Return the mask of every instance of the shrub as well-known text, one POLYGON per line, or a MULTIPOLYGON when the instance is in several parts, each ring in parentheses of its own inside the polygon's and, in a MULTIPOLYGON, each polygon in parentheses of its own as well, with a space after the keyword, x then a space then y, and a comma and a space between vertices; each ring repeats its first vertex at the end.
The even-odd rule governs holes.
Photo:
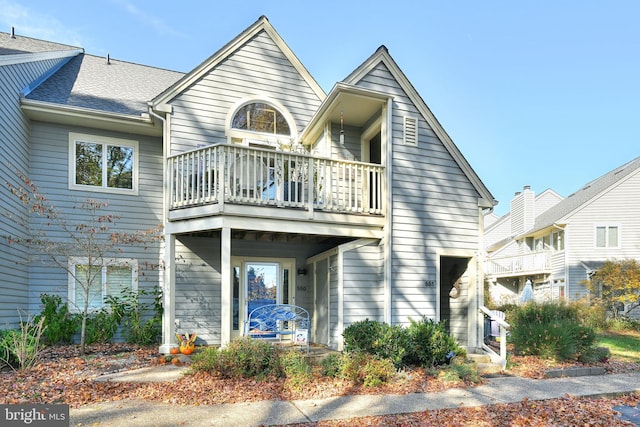
POLYGON ((128 343, 135 343, 141 345, 145 345, 157 343, 161 337, 161 330, 163 309, 162 302, 162 292, 157 288, 151 291, 147 291, 143 289, 137 292, 129 289, 123 290, 119 298, 114 300, 114 304, 118 304, 122 305, 122 321, 125 338, 128 343), (153 297, 153 303, 146 303, 141 301, 142 297, 153 297), (147 312, 153 308, 153 317, 147 318, 147 312))
POLYGON ((195 357, 192 369, 199 371, 206 371, 217 374, 225 378, 245 378, 256 377, 261 379, 270 375, 283 376, 278 350, 270 343, 266 341, 253 339, 248 337, 242 337, 230 342, 226 347, 218 349, 206 349, 195 357), (211 354, 214 350, 217 354, 211 354))
POLYGON ((408 355, 407 359, 408 363, 424 367, 432 367, 448 363, 451 358, 455 355, 463 355, 464 351, 458 344, 454 338, 447 332, 442 322, 437 323, 430 319, 423 317, 419 322, 409 318, 410 324, 408 328, 409 346, 408 355))
POLYGON ((346 353, 360 352, 370 354, 382 359, 388 359, 392 361, 396 369, 406 365, 417 365, 425 367, 431 367, 447 363, 453 355, 462 355, 466 352, 459 346, 454 338, 447 332, 443 323, 438 323, 424 316, 419 322, 409 318, 410 325, 407 329, 399 325, 391 326, 385 323, 367 320, 354 323, 345 329, 343 333, 346 353))
POLYGON ((457 382, 461 381, 476 384, 482 381, 481 377, 477 370, 477 368, 474 364, 464 363, 454 363, 439 372, 438 376, 445 381, 450 382, 457 382))
POLYGON ((191 370, 198 372, 207 372, 212 373, 217 372, 217 366, 219 353, 218 348, 212 347, 206 347, 192 356, 191 370))
POLYGON ((615 331, 635 331, 640 332, 640 320, 628 317, 623 316, 616 319, 609 319, 607 322, 607 329, 615 331))
POLYGON ((110 310, 105 307, 89 316, 86 321, 86 334, 85 341, 87 345, 98 343, 104 344, 111 341, 117 331, 120 321, 121 315, 115 310, 110 310))
POLYGON ((388 359, 382 359, 372 354, 361 352, 352 352, 342 354, 340 377, 350 381, 355 384, 361 384, 367 387, 377 386, 386 382, 395 375, 396 370, 392 361, 388 359))
POLYGON ((20 328, 16 329, 6 330, 2 332, 0 344, 0 361, 13 369, 17 368, 21 370, 32 367, 37 363, 42 346, 41 340, 45 318, 41 318, 36 324, 31 320, 23 321, 20 314, 20 328))
POLYGON ((584 353, 579 356, 578 360, 583 363, 588 363, 605 362, 610 358, 611 352, 608 347, 594 347, 587 349, 584 353))
POLYGON ((79 315, 70 312, 66 303, 64 303, 61 297, 57 295, 41 294, 40 299, 43 305, 43 309, 41 313, 33 318, 33 322, 38 323, 42 317, 44 320, 43 340, 47 345, 62 344, 68 344, 72 342, 73 336, 79 329, 81 320, 79 315))
POLYGON ((584 353, 595 344, 596 333, 592 328, 582 325, 579 318, 577 307, 573 305, 550 303, 541 304, 529 303, 516 310, 511 321, 511 339, 518 351, 523 354, 534 355, 557 360, 565 360, 574 359, 584 353))
POLYGON ((286 381, 289 387, 297 389, 313 379, 313 374, 312 369, 309 364, 305 355, 298 351, 283 351, 280 356, 280 362, 283 371, 286 377, 286 381))
POLYGON ((364 352, 378 357, 381 359, 390 359, 397 368, 403 365, 409 343, 409 336, 406 329, 399 325, 391 325, 390 324, 367 320, 354 323, 345 329, 343 333, 345 348, 345 352, 364 352))
POLYGON ((342 371, 343 363, 343 355, 340 353, 331 353, 320 361, 320 371, 322 375, 332 378, 336 378, 340 376, 342 371))
POLYGON ((577 313, 577 317, 582 324, 596 330, 605 330, 608 328, 607 323, 607 311, 603 304, 595 303, 591 304, 585 300, 578 301, 569 303, 570 306, 575 307, 577 313))

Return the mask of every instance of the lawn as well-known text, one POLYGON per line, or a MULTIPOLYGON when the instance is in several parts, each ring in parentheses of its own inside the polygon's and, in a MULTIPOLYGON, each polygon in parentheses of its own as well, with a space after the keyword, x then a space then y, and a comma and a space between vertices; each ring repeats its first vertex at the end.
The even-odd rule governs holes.
POLYGON ((634 331, 609 331, 598 334, 597 339, 599 346, 608 347, 611 352, 611 356, 627 362, 631 362, 640 363, 640 332, 634 331))

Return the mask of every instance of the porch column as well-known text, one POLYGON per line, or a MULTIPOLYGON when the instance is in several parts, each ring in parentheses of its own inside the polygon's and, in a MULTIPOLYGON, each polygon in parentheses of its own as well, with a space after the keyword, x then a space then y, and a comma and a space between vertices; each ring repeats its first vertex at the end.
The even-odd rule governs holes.
POLYGON ((171 346, 176 346, 174 334, 175 330, 174 326, 175 318, 175 234, 167 234, 165 237, 165 244, 164 261, 165 265, 163 289, 163 304, 164 308, 162 322, 162 343, 159 349, 160 354, 169 354, 171 346))
POLYGON ((232 297, 231 247, 231 229, 227 227, 221 228, 221 308, 220 312, 221 318, 221 346, 224 346, 230 342, 232 330, 232 308, 233 304, 232 297))

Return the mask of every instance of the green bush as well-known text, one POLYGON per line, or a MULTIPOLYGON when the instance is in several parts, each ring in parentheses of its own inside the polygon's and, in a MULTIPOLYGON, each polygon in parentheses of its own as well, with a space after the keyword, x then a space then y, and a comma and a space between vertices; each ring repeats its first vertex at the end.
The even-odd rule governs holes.
POLYGON ((313 379, 313 372, 312 368, 304 354, 299 351, 293 350, 288 351, 283 351, 280 355, 280 364, 285 375, 287 384, 290 388, 298 389, 313 379))
POLYGON ((41 318, 45 318, 44 325, 43 338, 45 343, 49 345, 62 344, 68 344, 72 342, 74 334, 79 331, 81 319, 79 315, 70 312, 66 303, 64 303, 61 297, 57 295, 41 294, 40 299, 43 305, 43 309, 41 313, 34 317, 34 323, 39 322, 41 318))
POLYGON ((45 328, 44 323, 45 318, 40 318, 36 323, 31 320, 23 321, 20 315, 20 327, 17 329, 4 330, 0 335, 0 362, 14 369, 25 369, 30 368, 36 364, 38 360, 42 346, 42 334, 45 328))
POLYGON ((477 370, 476 364, 464 363, 454 363, 439 372, 438 376, 445 381, 450 382, 460 382, 458 381, 469 382, 475 384, 479 383, 483 380, 477 370))
POLYGON ((256 377, 260 379, 273 375, 280 377, 284 375, 280 361, 279 352, 272 344, 266 341, 245 337, 241 337, 230 342, 226 347, 215 350, 216 354, 210 354, 215 349, 206 349, 195 356, 192 368, 197 371, 207 371, 221 376, 225 378, 245 378, 256 377))
POLYGON ((380 385, 386 382, 395 375, 396 371, 393 362, 389 359, 382 359, 374 355, 363 352, 343 353, 341 365, 340 377, 349 381, 355 384, 361 384, 367 387, 371 387, 380 385))
POLYGON ((596 337, 595 331, 591 327, 582 325, 579 316, 579 311, 575 305, 552 303, 539 304, 535 303, 530 303, 522 306, 514 312, 511 321, 511 339, 517 351, 526 355, 534 355, 557 360, 563 360, 576 359, 594 346, 596 337))
POLYGON ((397 368, 403 365, 409 343, 409 336, 406 329, 399 325, 391 325, 390 324, 367 320, 354 323, 345 329, 343 333, 345 348, 345 352, 363 352, 376 356, 381 359, 388 359, 392 361, 397 368))
POLYGON ((193 354, 192 359, 191 370, 197 372, 207 372, 212 373, 217 372, 218 357, 220 353, 219 354, 218 348, 212 347, 206 347, 198 352, 193 354))
POLYGON ((575 307, 579 321, 584 325, 589 327, 597 331, 605 330, 608 328, 607 321, 607 311, 604 305, 596 303, 591 304, 585 300, 581 300, 569 303, 570 306, 575 307))
POLYGON ((343 355, 340 353, 330 353, 319 362, 321 375, 332 378, 336 378, 340 376, 342 370, 343 360, 343 355))
POLYGON ((409 346, 407 361, 410 364, 417 365, 423 367, 432 367, 448 363, 454 355, 462 356, 465 350, 460 347, 455 339, 447 331, 442 322, 434 322, 433 320, 423 317, 419 322, 409 318, 410 324, 408 328, 409 346))
POLYGON ((607 347, 592 347, 592 348, 585 350, 583 354, 578 357, 578 360, 583 363, 589 363, 604 362, 608 360, 611 355, 611 350, 607 347))
POLYGON ((151 291, 142 290, 136 291, 128 289, 123 290, 118 298, 113 299, 114 304, 122 305, 122 323, 125 340, 129 343, 133 343, 143 345, 153 344, 159 342, 161 335, 162 316, 163 312, 162 299, 162 292, 157 288, 151 291), (153 303, 147 303, 140 301, 145 297, 153 297, 153 303), (147 313, 153 308, 153 316, 148 318, 147 313))
POLYGON ((640 320, 628 317, 623 316, 616 319, 610 319, 607 321, 607 325, 606 329, 614 331, 633 331, 640 332, 640 320))
POLYGON ((464 351, 446 330, 443 323, 437 323, 430 319, 423 317, 419 322, 409 318, 410 325, 407 329, 399 325, 391 326, 387 324, 366 319, 366 320, 354 323, 345 329, 343 333, 345 348, 345 352, 350 353, 360 352, 370 354, 382 359, 390 359, 397 369, 405 365, 417 365, 425 367, 431 367, 447 363, 453 355, 463 355, 464 351))
POLYGON ((118 311, 109 309, 105 307, 90 315, 86 320, 86 332, 85 341, 87 345, 98 343, 102 344, 110 342, 116 334, 118 327, 120 323, 121 315, 118 311))

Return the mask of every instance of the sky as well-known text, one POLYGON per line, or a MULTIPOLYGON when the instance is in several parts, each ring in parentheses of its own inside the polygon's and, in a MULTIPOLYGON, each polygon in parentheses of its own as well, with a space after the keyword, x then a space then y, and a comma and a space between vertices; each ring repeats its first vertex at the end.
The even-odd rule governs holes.
POLYGON ((640 0, 567 0, 509 1, 497 0, 335 1, 245 0, 238 2, 208 0, 176 1, 93 0, 61 1, 39 0, 0 0, 0 31, 9 32, 14 26, 16 34, 82 47, 90 54, 183 72, 190 71, 264 15, 326 92, 384 45, 494 197, 500 202, 494 210, 497 215, 507 214, 513 194, 528 185, 538 194, 550 188, 565 198, 598 177, 640 155, 640 0))

